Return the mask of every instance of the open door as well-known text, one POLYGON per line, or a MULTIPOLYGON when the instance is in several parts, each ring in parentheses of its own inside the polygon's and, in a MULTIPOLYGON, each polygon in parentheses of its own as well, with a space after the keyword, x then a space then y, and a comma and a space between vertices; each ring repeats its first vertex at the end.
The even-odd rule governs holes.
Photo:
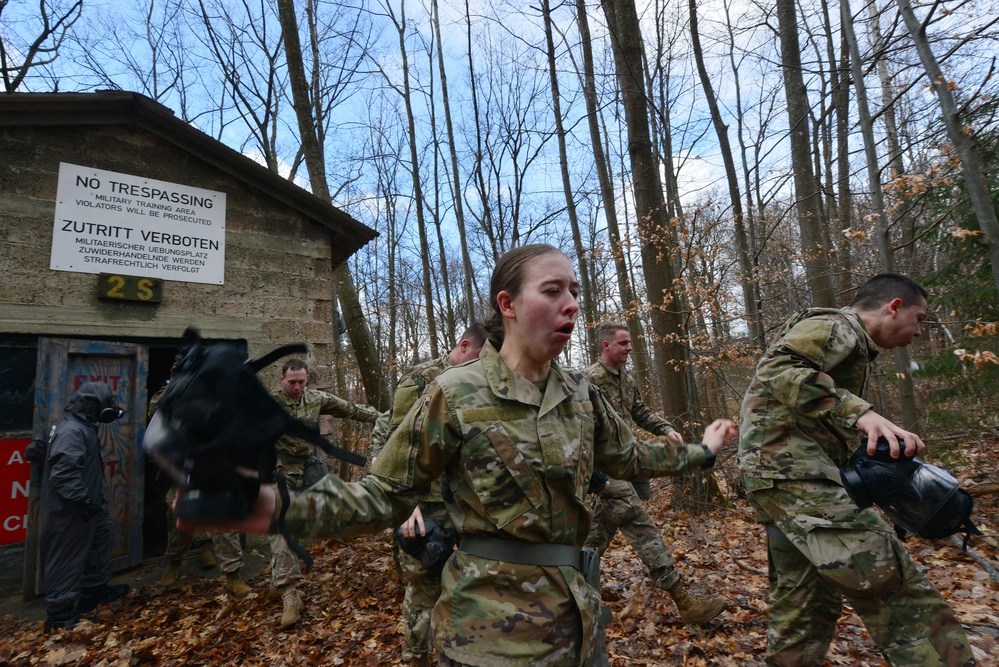
MULTIPOLYGON (((139 564, 142 560, 142 523, 144 507, 144 477, 145 461, 141 443, 144 431, 147 394, 148 355, 145 347, 139 344, 66 339, 40 338, 37 358, 34 433, 47 433, 48 425, 60 418, 73 392, 81 385, 91 381, 105 381, 117 394, 119 403, 125 410, 124 416, 117 421, 99 426, 106 496, 112 523, 111 568, 115 571, 139 564)), ((26 599, 42 594, 38 563, 38 530, 41 490, 40 466, 33 466, 30 490, 27 540, 25 554, 24 594, 26 599)))

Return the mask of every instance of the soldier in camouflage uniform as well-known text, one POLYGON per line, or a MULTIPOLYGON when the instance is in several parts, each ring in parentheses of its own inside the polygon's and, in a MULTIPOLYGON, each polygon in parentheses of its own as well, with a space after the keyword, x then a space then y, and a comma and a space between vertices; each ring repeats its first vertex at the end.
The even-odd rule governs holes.
MULTIPOLYGON (((274 396, 287 412, 309 426, 318 428, 320 415, 326 415, 365 422, 374 422, 381 413, 367 405, 357 405, 327 392, 307 388, 309 366, 301 359, 290 359, 283 365, 280 379, 281 389, 274 392, 274 396)), ((297 558, 282 535, 273 535, 270 540, 272 555, 271 566, 272 594, 282 599, 282 612, 279 623, 282 630, 291 627, 299 621, 304 605, 301 594, 297 589, 297 583, 302 577, 297 558)), ((285 477, 289 490, 302 490, 322 479, 328 472, 328 466, 316 455, 312 443, 285 434, 276 443, 277 461, 276 471, 285 477)))
MULTIPOLYGON (((591 525, 585 494, 595 465, 620 479, 661 476, 712 464, 716 452, 736 433, 732 421, 720 420, 707 428, 703 445, 669 446, 659 438, 648 444, 636 442, 628 426, 580 372, 562 367, 554 360, 570 340, 578 310, 578 283, 571 263, 559 250, 545 244, 515 247, 500 258, 493 274, 490 293, 495 313, 487 325, 491 336, 478 360, 441 372, 392 435, 366 478, 353 484, 331 476, 291 499, 284 518, 289 530, 307 536, 352 536, 380 531, 402 522, 442 474, 446 507, 462 539, 442 574, 442 594, 433 611, 434 646, 441 662, 491 667, 576 666, 590 661, 597 638, 599 595, 582 576, 580 550, 591 525)), ((264 487, 249 519, 237 525, 247 530, 266 531, 281 509, 272 487, 264 487)))
MULTIPOLYGON (((241 544, 238 533, 214 533, 209 540, 203 542, 199 558, 202 568, 210 568, 218 564, 226 579, 226 589, 237 597, 242 597, 249 593, 251 589, 242 579, 240 573, 243 563, 241 544)), ((177 492, 176 487, 172 487, 166 494, 168 538, 165 554, 168 566, 156 584, 155 590, 160 593, 178 581, 184 556, 194 542, 196 535, 192 532, 183 532, 178 530, 173 515, 173 509, 177 492)), ((147 410, 147 422, 157 410, 159 402, 170 384, 166 384, 149 399, 147 410)), ((170 371, 170 378, 174 377, 177 364, 183 356, 178 354, 170 371)))
POLYGON ((830 645, 844 598, 860 616, 887 661, 893 666, 975 665, 967 637, 946 601, 918 569, 888 524, 871 508, 860 510, 842 486, 840 473, 860 432, 866 434, 870 454, 880 436, 895 444, 901 437, 907 456, 924 449, 921 439, 874 412, 863 397, 870 366, 880 348, 907 346, 919 333, 920 322, 926 317, 926 294, 917 283, 899 274, 880 274, 862 285, 850 307, 839 310, 815 308, 792 317, 761 359, 741 407, 739 473, 760 521, 765 524, 770 570, 770 600, 767 663, 773 665, 820 665, 830 645))
MULTIPOLYGON (((682 582, 670 549, 664 543, 659 529, 645 510, 635 482, 630 483, 610 478, 605 488, 597 492, 592 528, 584 546, 597 548, 602 557, 618 530, 623 533, 642 561, 656 586, 670 594, 684 622, 694 624, 705 623, 725 610, 728 600, 718 594, 701 600, 688 592, 682 582)), ((644 402, 632 375, 624 366, 632 349, 630 333, 626 324, 619 322, 605 322, 599 329, 598 338, 601 348, 601 358, 583 371, 589 381, 599 388, 606 401, 625 419, 629 417, 642 428, 656 435, 665 436, 676 444, 682 444, 682 437, 666 419, 652 411, 644 402)))
MULTIPOLYGON (((401 549, 396 541, 393 554, 405 585, 405 592, 402 610, 404 639, 402 656, 405 663, 412 665, 427 665, 429 658, 430 619, 432 610, 441 593, 440 572, 423 566, 421 562, 401 549)), ((482 324, 474 323, 463 332, 458 343, 448 354, 412 367, 403 374, 396 389, 393 402, 383 430, 376 427, 373 437, 373 457, 375 461, 386 439, 394 431, 431 382, 444 370, 477 358, 486 339, 486 332, 482 324)), ((424 516, 428 516, 445 529, 453 530, 453 526, 444 504, 439 481, 435 480, 431 485, 430 490, 401 528, 405 537, 411 539, 425 534, 424 516)))

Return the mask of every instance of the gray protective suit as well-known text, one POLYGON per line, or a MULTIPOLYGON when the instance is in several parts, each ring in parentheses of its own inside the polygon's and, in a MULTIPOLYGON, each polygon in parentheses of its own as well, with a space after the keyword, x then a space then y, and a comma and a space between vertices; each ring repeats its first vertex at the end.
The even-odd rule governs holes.
MULTIPOLYGON (((48 434, 42 481, 39 546, 42 581, 45 592, 45 608, 50 621, 74 617, 77 601, 83 589, 97 589, 107 584, 111 577, 109 558, 111 527, 104 500, 102 462, 98 432, 99 416, 103 408, 115 405, 115 397, 110 387, 100 381, 81 385, 64 410, 64 416, 52 426, 48 434)), ((29 447, 28 460, 38 461, 44 453, 37 451, 46 444, 37 440, 29 447)))

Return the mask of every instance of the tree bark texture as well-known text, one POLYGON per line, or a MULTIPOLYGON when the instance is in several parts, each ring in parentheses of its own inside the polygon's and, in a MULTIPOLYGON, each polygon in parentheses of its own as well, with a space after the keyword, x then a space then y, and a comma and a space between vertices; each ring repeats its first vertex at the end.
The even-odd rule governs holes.
POLYGON ((688 403, 684 364, 683 324, 678 309, 679 301, 675 293, 672 253, 676 243, 669 233, 669 225, 660 177, 660 166, 654 158, 650 134, 649 115, 643 83, 643 47, 639 22, 634 0, 604 0, 602 4, 611 34, 617 78, 622 97, 628 134, 628 152, 630 158, 644 276, 652 309, 650 318, 654 335, 661 341, 655 363, 664 410, 669 417, 685 416, 688 403))

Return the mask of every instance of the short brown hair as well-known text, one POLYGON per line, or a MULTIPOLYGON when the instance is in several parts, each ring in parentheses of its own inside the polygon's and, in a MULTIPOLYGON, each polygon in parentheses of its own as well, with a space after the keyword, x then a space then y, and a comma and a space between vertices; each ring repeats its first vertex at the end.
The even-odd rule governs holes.
POLYGON ((484 344, 488 337, 486 329, 482 323, 474 322, 466 328, 464 332, 459 336, 458 341, 467 340, 472 344, 474 348, 481 348, 484 344))
POLYGON ((896 298, 901 298, 904 307, 909 307, 927 299, 927 294, 923 288, 912 279, 898 273, 881 273, 871 278, 858 289, 851 304, 852 308, 865 311, 875 310, 884 304, 896 298))
POLYGON ((612 320, 601 323, 598 329, 598 339, 600 343, 612 341, 611 340, 615 337, 617 332, 621 330, 629 330, 629 327, 624 322, 612 320))
POLYGON ((296 358, 292 358, 285 362, 282 367, 282 376, 289 370, 305 370, 307 374, 309 369, 307 364, 303 360, 296 358))

